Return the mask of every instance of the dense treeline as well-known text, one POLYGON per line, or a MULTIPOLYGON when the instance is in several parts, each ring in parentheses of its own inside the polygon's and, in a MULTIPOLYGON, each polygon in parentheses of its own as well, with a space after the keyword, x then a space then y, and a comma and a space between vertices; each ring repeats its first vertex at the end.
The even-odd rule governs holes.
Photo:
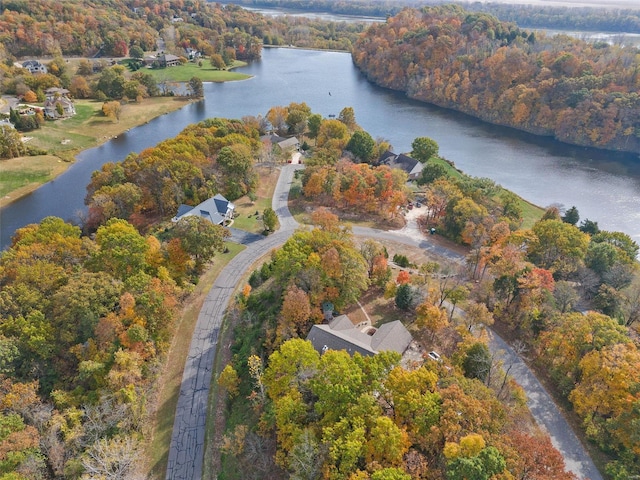
POLYGON ((86 199, 90 211, 86 224, 89 230, 113 217, 127 219, 143 229, 159 219, 175 215, 180 204, 196 205, 218 193, 222 193, 228 200, 234 200, 254 190, 256 186, 257 176, 253 170, 254 160, 261 146, 258 129, 240 120, 210 119, 187 127, 178 135, 138 154, 130 154, 123 162, 105 164, 100 170, 93 173, 86 199))
MULTIPOLYGON (((81 236, 81 229, 50 216, 37 225, 30 225, 17 231, 11 246, 0 258, 0 438, 0 477, 20 480, 59 478, 80 479, 105 478, 115 471, 121 472, 119 478, 134 478, 143 436, 148 433, 148 402, 162 357, 170 344, 178 305, 187 291, 176 282, 184 283, 183 273, 193 261, 181 237, 162 243, 154 236, 144 237, 127 221, 114 218, 98 228, 94 240, 81 236)), ((223 248, 224 231, 217 227, 210 235, 216 239, 209 257, 223 248)))
POLYGON ((504 196, 502 205, 495 205, 491 199, 496 196, 495 185, 481 179, 456 179, 429 161, 421 178, 426 184, 425 202, 430 211, 419 220, 425 231, 433 226, 444 234, 471 247, 467 260, 467 275, 476 282, 465 297, 473 301, 485 305, 502 328, 533 353, 537 364, 555 384, 558 394, 568 400, 582 421, 587 437, 615 459, 607 468, 612 477, 621 480, 637 475, 640 469, 637 459, 638 439, 629 435, 628 425, 638 421, 638 384, 632 373, 640 364, 637 335, 640 319, 640 272, 637 261, 639 246, 625 233, 601 231, 595 221, 584 219, 581 223, 577 208, 572 207, 563 214, 551 207, 531 229, 517 229, 518 207, 509 193, 504 196), (589 313, 574 312, 579 307, 589 313))
POLYGON ((197 1, 162 2, 157 0, 94 2, 71 0, 53 3, 43 0, 31 1, 16 0, 0 2, 0 57, 51 57, 56 55, 125 57, 134 46, 148 52, 157 49, 158 40, 162 39, 162 50, 181 56, 185 55, 185 48, 194 48, 206 55, 221 53, 231 47, 237 60, 251 60, 260 58, 262 44, 273 45, 294 45, 302 47, 348 50, 364 27, 360 24, 352 24, 286 17, 272 18, 248 11, 237 6, 197 1))
POLYGON ((113 0, 109 2, 68 1, 52 3, 45 0, 29 1, 2 1, 0 20, 0 42, 8 54, 18 57, 29 56, 52 56, 56 54, 84 56, 98 55, 119 57, 126 56, 131 47, 138 46, 144 51, 155 51, 158 38, 162 37, 171 51, 173 47, 197 47, 198 36, 204 37, 215 44, 225 42, 221 36, 228 31, 248 35, 250 26, 263 17, 244 11, 239 15, 237 9, 211 6, 204 2, 196 1, 174 2, 113 0), (199 33, 193 37, 194 31, 199 33))
POLYGON ((383 24, 371 26, 353 48, 353 60, 369 79, 380 85, 405 92, 412 98, 461 111, 493 123, 510 126, 542 135, 551 135, 564 142, 600 148, 640 152, 640 97, 637 90, 640 85, 640 70, 637 49, 587 43, 565 36, 548 37, 523 31, 512 24, 504 23, 488 15, 471 13, 455 6, 419 9, 407 9, 383 24))
POLYGON ((387 17, 396 14, 406 7, 418 8, 427 5, 439 5, 445 3, 458 4, 471 11, 488 13, 506 21, 512 21, 521 26, 540 28, 563 29, 635 33, 640 33, 640 11, 636 9, 602 8, 570 6, 572 7, 482 2, 448 2, 443 0, 421 1, 405 0, 401 1, 375 0, 360 1, 328 0, 238 0, 236 4, 254 7, 275 8, 285 8, 311 12, 329 12, 346 15, 387 17))

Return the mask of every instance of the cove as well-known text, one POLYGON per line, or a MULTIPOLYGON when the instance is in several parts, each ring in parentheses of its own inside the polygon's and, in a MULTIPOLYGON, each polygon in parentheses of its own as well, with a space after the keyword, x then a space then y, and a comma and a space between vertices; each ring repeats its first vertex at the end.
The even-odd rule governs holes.
POLYGON ((547 138, 538 137, 503 127, 491 125, 461 114, 407 99, 404 95, 372 85, 353 65, 349 53, 289 49, 264 49, 263 59, 239 70, 254 77, 244 81, 205 85, 205 99, 185 106, 180 110, 161 116, 98 147, 82 152, 75 163, 64 174, 25 197, 0 210, 0 246, 6 249, 16 229, 51 215, 78 222, 85 211, 84 198, 91 173, 107 162, 123 160, 130 152, 139 152, 177 134, 187 125, 211 117, 239 118, 249 115, 265 115, 270 107, 305 101, 312 110, 325 116, 338 115, 342 107, 354 107, 357 122, 374 137, 388 139, 396 152, 409 152, 414 138, 427 135, 437 141, 442 155, 468 174, 489 178, 541 207, 557 204, 577 207, 582 218, 597 221, 602 229, 623 231, 640 242, 640 160, 638 156, 570 146, 547 138))

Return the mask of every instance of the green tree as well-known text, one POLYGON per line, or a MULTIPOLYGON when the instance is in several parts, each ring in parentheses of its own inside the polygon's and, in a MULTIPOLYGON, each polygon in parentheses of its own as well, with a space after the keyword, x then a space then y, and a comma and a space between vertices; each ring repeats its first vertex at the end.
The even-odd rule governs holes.
POLYGON ((413 288, 408 284, 402 284, 397 287, 395 298, 395 303, 397 307, 403 310, 410 310, 414 303, 414 297, 415 297, 413 288))
POLYGON ((371 476, 371 480, 411 480, 412 477, 399 468, 390 467, 388 468, 384 468, 375 472, 371 476))
POLYGON ((267 207, 263 212, 263 222, 265 231, 270 232, 274 231, 276 227, 277 223, 277 215, 271 207, 267 207))
POLYGON ((358 159, 364 162, 370 162, 374 157, 376 152, 375 149, 375 141, 366 131, 359 130, 354 132, 345 148, 352 153, 358 159))
POLYGON ((541 267, 548 269, 561 276, 567 275, 575 271, 583 262, 589 243, 589 237, 577 228, 560 220, 543 220, 536 223, 532 229, 535 237, 529 245, 528 254, 532 262, 541 267))
POLYGON ((143 49, 139 46, 137 45, 133 45, 129 50, 129 55, 133 58, 137 59, 141 59, 144 57, 144 53, 143 49))
POLYGON ((462 364, 465 376, 469 378, 476 378, 485 383, 489 376, 492 365, 492 361, 491 354, 486 344, 482 343, 475 343, 467 350, 462 364))
POLYGON ((447 177, 448 173, 446 169, 443 165, 437 163, 429 162, 424 165, 424 166, 417 179, 417 184, 421 186, 423 185, 430 184, 436 180, 440 178, 447 177))
POLYGON ((571 225, 572 225, 576 226, 580 218, 578 210, 575 206, 573 206, 566 211, 564 216, 562 216, 562 221, 571 225))
POLYGON ((224 193, 227 198, 234 199, 238 198, 244 195, 255 187, 257 180, 253 167, 254 162, 250 147, 241 143, 237 143, 232 145, 223 147, 218 153, 216 162, 221 171, 221 177, 224 188, 224 193))
POLYGON ((460 456, 447 464, 447 480, 463 480, 467 479, 480 480, 488 480, 492 477, 504 471, 506 467, 506 461, 497 448, 491 446, 483 449, 478 455, 470 457, 460 456))
POLYGON ((412 143, 412 149, 411 156, 422 163, 427 163, 430 158, 438 155, 439 147, 437 143, 432 139, 428 137, 417 137, 412 143))
POLYGON ((310 138, 317 138, 323 118, 320 114, 311 114, 308 119, 307 123, 308 129, 308 134, 310 138))
POLYGON ((97 230, 95 240, 97 248, 89 262, 95 271, 104 271, 119 279, 124 280, 141 272, 146 266, 146 256, 149 246, 145 240, 131 224, 124 220, 112 218, 97 230))

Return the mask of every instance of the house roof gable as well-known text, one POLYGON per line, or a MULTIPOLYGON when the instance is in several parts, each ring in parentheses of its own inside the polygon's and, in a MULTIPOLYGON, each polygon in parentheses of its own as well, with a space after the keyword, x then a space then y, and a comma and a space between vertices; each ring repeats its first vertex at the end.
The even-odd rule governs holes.
POLYGON ((352 355, 357 352, 363 355, 374 355, 382 351, 395 351, 401 354, 406 350, 412 340, 411 334, 399 320, 393 321, 382 325, 372 336, 356 328, 346 315, 342 315, 335 318, 327 325, 314 325, 306 338, 311 341, 315 349, 322 354, 325 349, 344 350, 352 355))

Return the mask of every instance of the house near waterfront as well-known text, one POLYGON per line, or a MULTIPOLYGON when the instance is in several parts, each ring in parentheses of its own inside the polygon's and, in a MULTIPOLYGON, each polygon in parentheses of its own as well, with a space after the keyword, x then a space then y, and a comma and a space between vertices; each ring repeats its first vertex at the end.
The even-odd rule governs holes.
POLYGON ((194 61, 198 60, 201 56, 201 52, 196 49, 190 48, 192 47, 186 47, 185 50, 186 57, 191 61, 194 61))
POLYGON ((28 60, 22 63, 22 68, 26 69, 32 74, 36 74, 41 73, 45 74, 48 73, 47 67, 39 61, 35 60, 28 60))
POLYGON ((328 350, 345 350, 351 355, 358 353, 364 356, 372 356, 384 351, 394 351, 403 354, 412 342, 412 337, 410 333, 399 320, 386 323, 377 328, 367 325, 355 326, 347 315, 340 315, 330 320, 328 324, 314 325, 311 329, 307 337, 317 352, 322 353, 328 350))
POLYGON ((396 168, 404 171, 408 174, 409 180, 416 180, 423 168, 423 164, 417 160, 405 154, 396 154, 388 150, 383 153, 379 159, 379 164, 387 165, 391 168, 396 168))
POLYGON ((64 118, 72 116, 76 114, 75 107, 72 101, 68 97, 69 90, 62 88, 50 88, 45 91, 44 114, 45 118, 54 119, 64 118))
POLYGON ((198 216, 207 220, 214 224, 223 226, 229 221, 233 219, 235 205, 219 193, 196 206, 180 205, 177 214, 171 219, 174 223, 188 216, 198 216))
POLYGON ((162 54, 157 57, 157 61, 160 67, 166 67, 177 66, 181 64, 180 59, 178 56, 171 54, 162 54))
POLYGON ((287 138, 279 136, 275 134, 268 134, 260 137, 261 141, 265 142, 269 142, 275 147, 279 148, 283 152, 299 150, 300 143, 296 136, 287 138))

